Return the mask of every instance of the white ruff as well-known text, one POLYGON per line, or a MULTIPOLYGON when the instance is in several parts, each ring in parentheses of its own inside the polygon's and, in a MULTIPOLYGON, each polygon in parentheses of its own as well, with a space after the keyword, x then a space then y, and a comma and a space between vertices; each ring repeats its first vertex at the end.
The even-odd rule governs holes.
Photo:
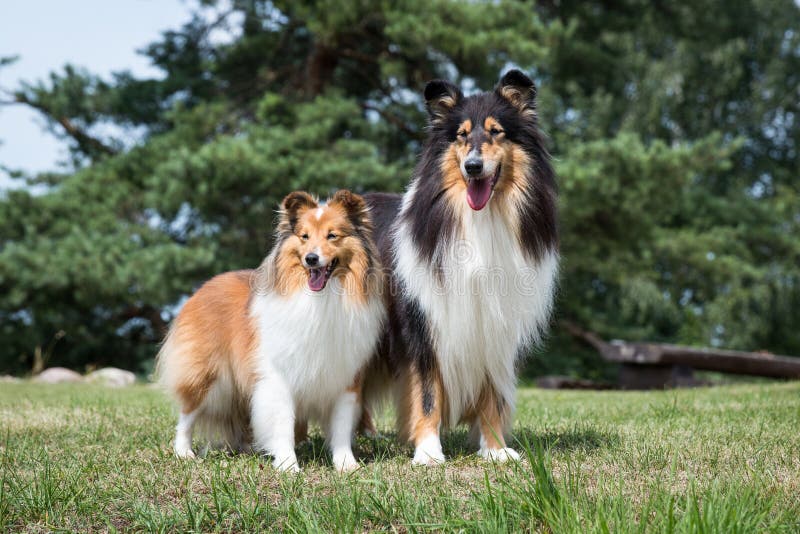
MULTIPOLYGON (((346 295, 338 279, 331 279, 323 290, 315 293, 305 288, 290 296, 281 296, 273 293, 256 295, 251 302, 251 315, 256 319, 259 339, 258 356, 258 370, 261 377, 274 376, 287 386, 294 403, 293 409, 297 418, 311 418, 325 423, 336 400, 354 381, 356 375, 373 355, 377 344, 385 314, 383 303, 379 296, 371 296, 366 305, 359 304, 346 295)), ((259 406, 258 410, 270 410, 269 406, 259 406)))
MULTIPOLYGON (((558 253, 553 250, 547 251, 540 261, 528 259, 519 245, 513 225, 490 202, 482 211, 463 210, 456 240, 447 247, 437 251, 443 260, 441 282, 437 279, 428 258, 422 258, 412 241, 410 229, 403 223, 398 226, 394 239, 397 272, 409 296, 417 300, 426 316, 449 404, 449 421, 452 426, 459 421, 464 410, 475 401, 487 379, 512 410, 516 383, 515 362, 520 349, 539 341, 551 313, 558 268, 558 253)), ((404 209, 416 189, 412 185, 403 201, 404 209)))

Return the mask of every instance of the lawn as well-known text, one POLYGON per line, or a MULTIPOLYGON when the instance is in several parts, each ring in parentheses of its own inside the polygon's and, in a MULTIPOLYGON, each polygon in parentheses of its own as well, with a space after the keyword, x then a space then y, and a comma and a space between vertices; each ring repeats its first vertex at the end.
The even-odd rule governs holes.
POLYGON ((174 422, 172 406, 157 389, 144 385, 118 391, 97 386, 47 386, 27 384, 0 384, 0 531, 114 531, 231 531, 280 529, 285 531, 446 530, 480 531, 621 532, 798 532, 800 523, 800 383, 769 383, 644 393, 608 392, 570 392, 520 389, 515 434, 526 457, 521 464, 494 466, 480 462, 468 447, 464 429, 449 433, 444 441, 449 463, 431 469, 410 466, 410 448, 396 444, 388 417, 381 418, 384 436, 376 439, 359 438, 356 453, 365 466, 346 477, 333 473, 318 432, 300 447, 301 475, 279 474, 256 455, 227 456, 216 453, 196 462, 173 459, 169 445, 174 422))

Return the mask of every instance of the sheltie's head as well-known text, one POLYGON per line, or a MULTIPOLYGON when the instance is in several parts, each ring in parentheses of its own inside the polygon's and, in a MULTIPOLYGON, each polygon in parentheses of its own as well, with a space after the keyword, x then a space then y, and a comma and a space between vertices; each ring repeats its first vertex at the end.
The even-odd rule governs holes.
POLYGON ((372 225, 367 206, 363 198, 346 190, 339 190, 327 202, 321 203, 308 193, 300 191, 291 193, 284 198, 281 206, 276 245, 274 252, 274 281, 277 289, 289 293, 306 286, 313 292, 323 291, 330 279, 339 279, 344 292, 353 292, 353 296, 364 296, 371 290, 379 271, 376 267, 377 257, 372 235, 372 225))
POLYGON ((536 109, 536 88, 532 80, 517 69, 504 74, 494 90, 465 96, 458 86, 443 80, 430 81, 425 88, 424 96, 429 116, 429 131, 415 175, 414 188, 416 192, 404 216, 412 223, 415 240, 422 253, 432 256, 440 238, 454 233, 453 228, 458 219, 470 211, 489 209, 502 214, 519 226, 519 236, 525 248, 537 256, 544 248, 554 247, 556 240, 555 212, 556 184, 543 137, 539 130, 536 109))

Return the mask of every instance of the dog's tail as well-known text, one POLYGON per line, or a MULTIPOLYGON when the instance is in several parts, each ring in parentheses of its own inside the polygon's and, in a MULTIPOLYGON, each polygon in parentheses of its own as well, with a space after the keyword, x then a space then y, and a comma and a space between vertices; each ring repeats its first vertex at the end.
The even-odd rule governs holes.
POLYGON ((173 321, 156 357, 155 368, 153 375, 155 382, 166 392, 172 397, 176 397, 177 393, 176 389, 178 373, 179 344, 177 340, 176 328, 176 323, 173 321))

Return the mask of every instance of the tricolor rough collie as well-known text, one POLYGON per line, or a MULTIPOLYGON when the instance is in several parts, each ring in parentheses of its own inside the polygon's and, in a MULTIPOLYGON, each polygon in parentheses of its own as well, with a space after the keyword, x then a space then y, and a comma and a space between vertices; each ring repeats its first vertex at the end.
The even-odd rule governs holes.
POLYGON ((362 373, 376 349, 385 316, 380 263, 372 239, 372 225, 364 199, 347 191, 340 191, 322 205, 305 192, 293 192, 284 199, 274 248, 257 270, 224 273, 207 282, 186 303, 173 324, 157 359, 161 383, 177 398, 181 409, 173 448, 179 457, 193 457, 192 438, 196 424, 215 443, 238 451, 252 447, 273 457, 275 468, 298 471, 294 440, 304 437, 307 422, 312 419, 323 424, 335 468, 345 471, 358 467, 351 448, 353 430, 361 411, 362 373))
POLYGON ((429 133, 409 188, 402 197, 384 194, 366 195, 376 226, 378 246, 385 265, 391 268, 392 299, 383 358, 398 375, 402 391, 399 409, 401 430, 415 446, 414 463, 429 464, 444 461, 440 438, 440 428, 464 421, 471 424, 482 457, 503 462, 520 456, 505 444, 514 406, 517 362, 541 337, 550 317, 556 283, 558 260, 555 179, 537 122, 534 83, 517 70, 506 73, 494 91, 467 97, 454 84, 439 80, 430 82, 423 91, 430 118, 429 133))

